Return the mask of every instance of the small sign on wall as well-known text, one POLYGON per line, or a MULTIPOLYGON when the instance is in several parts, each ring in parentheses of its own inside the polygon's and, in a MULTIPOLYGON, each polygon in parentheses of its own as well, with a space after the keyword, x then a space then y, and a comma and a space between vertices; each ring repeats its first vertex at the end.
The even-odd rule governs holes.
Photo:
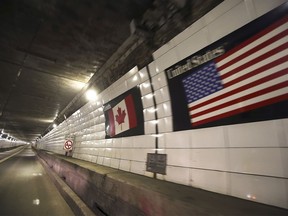
POLYGON ((73 140, 69 139, 67 139, 66 141, 65 139, 64 147, 63 147, 65 151, 71 151, 73 147, 73 140))
POLYGON ((148 153, 147 156, 146 171, 153 172, 153 173, 157 173, 161 174, 166 175, 167 156, 167 154, 162 154, 148 153))

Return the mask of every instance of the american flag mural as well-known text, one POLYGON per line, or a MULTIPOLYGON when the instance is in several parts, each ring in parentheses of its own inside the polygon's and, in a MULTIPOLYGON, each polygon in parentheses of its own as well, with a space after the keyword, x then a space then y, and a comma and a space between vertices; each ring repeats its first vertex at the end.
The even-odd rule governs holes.
POLYGON ((191 127, 196 127, 222 119, 280 102, 288 100, 288 17, 287 15, 266 27, 257 33, 233 47, 225 53, 205 63, 193 70, 181 76, 181 83, 185 96, 191 127))
POLYGON ((188 101, 189 113, 191 117, 191 123, 195 126, 253 109, 288 99, 288 18, 287 16, 273 25, 221 56, 217 58, 183 80, 184 87, 188 101))

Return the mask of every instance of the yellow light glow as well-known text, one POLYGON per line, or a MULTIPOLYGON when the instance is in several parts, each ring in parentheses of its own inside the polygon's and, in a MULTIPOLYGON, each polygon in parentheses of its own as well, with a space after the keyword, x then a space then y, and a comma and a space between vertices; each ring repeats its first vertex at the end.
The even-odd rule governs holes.
POLYGON ((96 100, 97 98, 97 94, 95 90, 91 89, 90 89, 86 92, 86 96, 87 100, 92 101, 92 100, 96 100))

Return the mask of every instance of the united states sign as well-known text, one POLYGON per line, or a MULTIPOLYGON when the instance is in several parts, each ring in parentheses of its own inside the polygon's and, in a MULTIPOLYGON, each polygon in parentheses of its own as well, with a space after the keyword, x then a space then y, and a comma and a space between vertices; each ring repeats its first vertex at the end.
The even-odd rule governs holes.
POLYGON ((105 125, 106 129, 106 138, 121 137, 144 134, 143 106, 142 105, 140 89, 138 87, 134 87, 134 88, 128 91, 114 99, 104 105, 104 113, 106 121, 105 125))
POLYGON ((283 10, 283 6, 279 8, 240 29, 203 50, 166 70, 172 101, 173 117, 179 118, 174 121, 174 129, 178 130, 192 128, 207 127, 217 125, 230 124, 288 117, 288 36, 288 22, 287 9, 283 10), (181 109, 186 110, 186 114, 181 114, 181 109), (180 120, 184 118, 187 118, 182 122, 180 120), (184 95, 179 98, 179 94, 184 95))

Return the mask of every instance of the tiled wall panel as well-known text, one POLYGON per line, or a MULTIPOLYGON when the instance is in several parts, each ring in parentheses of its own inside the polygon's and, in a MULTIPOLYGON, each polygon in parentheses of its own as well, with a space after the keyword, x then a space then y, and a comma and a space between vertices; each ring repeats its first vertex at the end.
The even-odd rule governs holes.
POLYGON ((153 177, 153 173, 146 171, 146 163, 147 153, 154 153, 156 140, 158 141, 159 153, 167 154, 167 175, 157 174, 157 178, 168 181, 196 187, 245 199, 251 199, 255 201, 288 209, 288 168, 288 120, 286 119, 216 127, 202 129, 173 132, 172 114, 169 91, 165 74, 165 69, 251 21, 286 1, 282 0, 226 0, 218 6, 193 24, 162 47, 153 53, 154 61, 140 70, 136 67, 132 69, 108 88, 99 94, 96 101, 88 103, 72 115, 63 123, 48 133, 39 144, 43 148, 57 153, 64 154, 63 145, 66 136, 73 134, 75 138, 73 153, 73 157, 137 174, 153 177), (102 105, 137 85, 140 86, 143 107, 145 134, 140 136, 109 139, 105 140, 105 120, 102 105), (156 125, 159 129, 156 135, 156 125), (149 74, 153 82, 150 83, 149 74))
POLYGON ((231 190, 230 195, 245 199, 249 199, 258 202, 265 203, 270 205, 281 206, 284 208, 288 208, 287 192, 285 189, 287 186, 288 179, 272 178, 262 176, 252 175, 246 175, 231 173, 230 178, 231 190))
POLYGON ((203 189, 219 193, 228 194, 228 180, 227 175, 229 175, 225 172, 212 170, 194 169, 192 167, 190 170, 190 184, 194 187, 203 189))
POLYGON ((266 0, 253 0, 253 2, 255 6, 255 13, 258 15, 256 16, 260 16, 268 12, 278 6, 288 1, 286 0, 272 0, 274 1, 266 0))

